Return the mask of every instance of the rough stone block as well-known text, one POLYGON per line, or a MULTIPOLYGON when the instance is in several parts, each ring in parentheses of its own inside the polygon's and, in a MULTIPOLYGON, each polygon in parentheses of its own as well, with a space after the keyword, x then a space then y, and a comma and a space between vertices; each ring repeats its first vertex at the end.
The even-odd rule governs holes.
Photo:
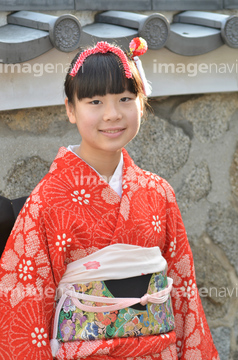
POLYGON ((37 156, 31 156, 33 157, 17 160, 12 166, 7 176, 6 187, 3 192, 4 196, 8 198, 13 199, 17 197, 28 196, 34 188, 44 176, 48 172, 50 165, 50 163, 43 160, 37 156))
POLYGON ((197 284, 202 302, 205 312, 209 319, 223 318, 226 314, 229 308, 230 304, 230 297, 228 296, 227 289, 231 290, 232 286, 227 272, 220 262, 220 260, 215 257, 214 253, 207 245, 204 240, 205 240, 206 235, 204 235, 195 243, 191 242, 191 246, 193 254, 194 260, 197 284))
POLYGON ((238 213, 235 208, 231 205, 227 206, 223 206, 220 204, 214 204, 209 212, 208 221, 206 225, 206 230, 211 239, 222 248, 230 262, 234 267, 238 275, 238 261, 237 263, 238 255, 237 239, 238 229, 238 213))
POLYGON ((193 132, 194 136, 204 143, 213 142, 222 137, 222 136, 229 128, 230 119, 232 115, 238 107, 238 94, 234 93, 228 93, 226 94, 210 94, 187 101, 178 106, 171 117, 171 119, 174 123, 179 125, 182 122, 186 121, 193 125, 193 132))
MULTIPOLYGON (((149 104, 153 110, 154 114, 159 117, 165 119, 169 121, 171 121, 171 117, 173 114, 176 108, 183 103, 188 101, 191 100, 192 96, 190 95, 181 95, 179 96, 175 96, 167 97, 169 96, 150 98, 149 100, 149 104)), ((181 127, 185 134, 189 136, 190 139, 194 138, 193 137, 193 128, 192 124, 185 120, 184 123, 181 119, 178 124, 178 122, 172 123, 174 125, 181 127)))
POLYGON ((208 165, 204 161, 197 166, 194 167, 185 180, 181 189, 178 191, 177 196, 178 203, 181 213, 184 214, 191 206, 193 204, 197 202, 203 198, 207 196, 210 191, 212 186, 211 183, 210 174, 208 165))
POLYGON ((228 360, 230 355, 230 335, 231 331, 229 328, 225 327, 219 327, 215 329, 210 330, 212 331, 211 332, 219 354, 221 360, 228 360))
MULTIPOLYGON (((233 349, 231 356, 232 354, 232 359, 238 359, 238 315, 237 314, 234 324, 233 331, 234 347, 234 351, 233 349)), ((238 304, 238 297, 237 299, 237 306, 238 304)), ((238 292, 238 287, 237 290, 238 292)))
POLYGON ((68 132, 71 128, 71 125, 68 120, 64 106, 53 106, 51 107, 44 107, 34 108, 15 110, 10 112, 6 111, 0 112, 0 122, 5 124, 10 130, 15 132, 19 134, 23 133, 34 134, 39 136, 45 134, 52 136, 62 136, 68 132))
POLYGON ((155 173, 164 178, 168 179, 182 167, 186 162, 188 158, 190 149, 190 140, 188 136, 186 136, 182 130, 173 126, 166 121, 158 118, 151 115, 141 126, 141 128, 138 134, 127 147, 128 152, 130 153, 136 164, 137 164, 144 169, 155 173))
POLYGON ((238 200, 238 142, 236 148, 236 149, 234 154, 232 163, 230 169, 230 180, 233 194, 235 195, 237 200, 238 200))

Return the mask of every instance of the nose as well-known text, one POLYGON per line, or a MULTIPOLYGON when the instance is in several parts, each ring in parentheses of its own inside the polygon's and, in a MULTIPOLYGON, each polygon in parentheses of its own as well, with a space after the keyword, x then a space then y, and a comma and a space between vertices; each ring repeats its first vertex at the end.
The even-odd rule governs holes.
POLYGON ((122 115, 119 107, 116 103, 112 101, 105 104, 104 112, 103 116, 103 120, 106 121, 116 121, 121 119, 122 117, 122 115))

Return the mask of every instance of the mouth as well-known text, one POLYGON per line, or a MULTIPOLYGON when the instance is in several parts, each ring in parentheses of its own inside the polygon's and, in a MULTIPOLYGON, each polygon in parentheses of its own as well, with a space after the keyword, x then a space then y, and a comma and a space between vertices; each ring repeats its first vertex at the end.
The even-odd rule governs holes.
POLYGON ((123 134, 126 129, 127 128, 106 128, 108 129, 99 130, 100 133, 104 136, 108 138, 112 138, 113 139, 119 137, 123 134))
POLYGON ((111 129, 99 130, 100 132, 112 134, 121 132, 125 130, 125 128, 119 128, 115 129, 111 129))

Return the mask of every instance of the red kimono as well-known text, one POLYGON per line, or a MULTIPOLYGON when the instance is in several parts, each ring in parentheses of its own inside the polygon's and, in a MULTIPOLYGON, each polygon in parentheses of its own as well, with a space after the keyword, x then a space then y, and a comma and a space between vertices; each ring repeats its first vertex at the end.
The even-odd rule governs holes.
POLYGON ((66 269, 68 263, 86 256, 106 246, 118 243, 137 245, 144 247, 159 246, 168 264, 168 274, 174 281, 172 296, 173 308, 175 320, 175 329, 167 334, 87 341, 75 341, 63 343, 56 355, 56 360, 85 358, 94 360, 105 359, 155 359, 168 360, 172 359, 195 360, 218 360, 219 356, 214 345, 204 314, 196 285, 193 260, 183 223, 171 186, 163 178, 138 168, 123 148, 124 161, 122 185, 123 189, 122 198, 89 166, 70 151, 62 146, 48 173, 33 191, 17 219, 0 262, 1 319, 0 324, 0 359, 48 360, 52 359, 50 344, 54 303, 55 290, 66 269))

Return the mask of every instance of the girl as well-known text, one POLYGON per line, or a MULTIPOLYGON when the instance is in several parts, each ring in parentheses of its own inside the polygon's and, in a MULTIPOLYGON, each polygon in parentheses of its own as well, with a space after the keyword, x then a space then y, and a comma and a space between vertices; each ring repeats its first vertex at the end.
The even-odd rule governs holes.
MULTIPOLYGON (((66 99, 65 104, 70 122, 76 124, 82 139, 80 146, 62 147, 47 174, 30 195, 17 219, 0 263, 1 309, 1 326, 0 359, 45 360, 54 359, 155 359, 218 360, 219 356, 214 346, 201 304, 196 285, 192 255, 173 190, 165 180, 136 166, 124 148, 136 135, 139 130, 145 102, 146 83, 142 79, 135 64, 136 51, 129 57, 118 47, 102 42, 76 56, 66 77, 65 86, 66 99)), ((142 39, 132 42, 131 48, 139 41, 138 48, 146 49, 142 39)))

